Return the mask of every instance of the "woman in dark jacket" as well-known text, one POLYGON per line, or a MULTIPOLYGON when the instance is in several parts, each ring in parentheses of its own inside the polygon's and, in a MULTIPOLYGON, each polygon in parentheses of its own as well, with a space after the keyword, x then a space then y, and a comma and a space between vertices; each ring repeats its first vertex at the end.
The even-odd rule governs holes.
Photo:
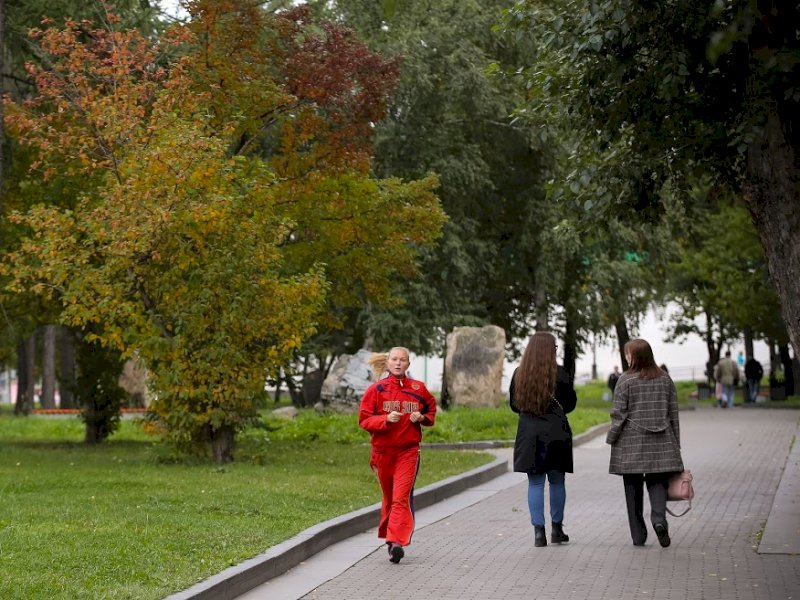
POLYGON ((610 473, 622 475, 631 535, 634 545, 643 546, 648 536, 643 514, 643 486, 647 487, 651 509, 651 523, 662 548, 670 545, 666 515, 667 489, 670 476, 683 470, 680 443, 677 396, 674 384, 669 376, 656 365, 650 345, 644 339, 634 339, 625 344, 624 352, 630 367, 620 378, 615 389, 610 427, 606 440, 611 446, 610 473))
POLYGON ((569 542, 569 537, 563 532, 563 519, 566 496, 565 485, 565 472, 573 472, 572 443, 572 434, 566 414, 574 410, 577 400, 573 386, 565 370, 557 365, 555 337, 549 333, 537 332, 531 338, 518 367, 513 374, 510 386, 510 408, 519 414, 519 418, 514 450, 514 471, 528 474, 528 504, 535 535, 535 547, 547 546, 544 516, 544 489, 545 477, 549 481, 550 489, 551 543, 569 542))

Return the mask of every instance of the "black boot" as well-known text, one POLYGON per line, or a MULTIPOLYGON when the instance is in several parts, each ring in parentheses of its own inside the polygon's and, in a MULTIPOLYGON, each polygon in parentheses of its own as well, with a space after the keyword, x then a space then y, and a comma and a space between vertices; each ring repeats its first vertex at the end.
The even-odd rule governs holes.
POLYGON ((667 527, 665 524, 657 523, 653 525, 659 542, 661 546, 665 548, 671 545, 671 540, 668 533, 667 527))
POLYGON ((558 523, 552 522, 551 542, 561 544, 559 543, 569 542, 569 536, 563 532, 563 523, 558 523))
POLYGON ((542 547, 547 546, 546 534, 544 526, 534 526, 535 534, 535 544, 534 542, 535 547, 542 547))

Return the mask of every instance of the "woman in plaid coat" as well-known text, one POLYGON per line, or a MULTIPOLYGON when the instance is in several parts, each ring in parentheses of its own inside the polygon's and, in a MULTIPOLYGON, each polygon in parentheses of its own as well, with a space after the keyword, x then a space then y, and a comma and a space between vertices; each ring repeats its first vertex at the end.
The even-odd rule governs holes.
POLYGON ((610 473, 622 475, 625 492, 629 524, 634 546, 643 546, 648 535, 643 515, 643 486, 647 487, 651 509, 651 522, 662 548, 670 545, 666 515, 667 489, 670 476, 683 470, 680 445, 677 393, 671 378, 656 365, 650 345, 644 339, 633 339, 624 346, 624 353, 630 367, 620 378, 615 389, 610 428, 606 440, 611 446, 610 473))

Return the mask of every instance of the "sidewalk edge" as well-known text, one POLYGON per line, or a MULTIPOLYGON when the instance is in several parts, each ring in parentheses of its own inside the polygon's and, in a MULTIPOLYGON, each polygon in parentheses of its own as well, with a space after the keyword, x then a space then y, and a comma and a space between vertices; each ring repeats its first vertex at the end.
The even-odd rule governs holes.
MULTIPOLYGON (((266 552, 228 568, 187 589, 168 596, 165 600, 231 600, 282 574, 311 556, 334 544, 373 527, 380 517, 380 502, 372 505, 323 522, 306 529, 288 540, 270 548, 266 552)), ((424 487, 414 493, 415 508, 421 509, 500 476, 508 471, 508 458, 499 458, 488 464, 424 487)))
MULTIPOLYGON (((334 544, 372 528, 379 519, 380 502, 309 527, 288 540, 272 547, 263 553, 224 570, 184 590, 168 596, 165 600, 231 600, 284 573, 315 554, 334 544)), ((422 509, 469 489, 487 482, 508 472, 509 460, 503 456, 485 465, 426 486, 414 493, 415 508, 422 509)), ((513 439, 455 444, 422 444, 426 449, 489 449, 513 446, 513 439)), ((574 438, 573 445, 578 446, 608 431, 609 424, 598 424, 574 438)))

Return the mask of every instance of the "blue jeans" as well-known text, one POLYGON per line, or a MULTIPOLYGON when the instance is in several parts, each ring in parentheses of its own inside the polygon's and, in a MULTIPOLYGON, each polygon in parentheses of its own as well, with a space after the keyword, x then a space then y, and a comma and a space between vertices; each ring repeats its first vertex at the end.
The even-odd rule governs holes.
POLYGON ((721 405, 727 405, 727 407, 734 407, 735 386, 723 384, 722 387, 722 396, 721 405))
POLYGON ((747 379, 748 397, 748 402, 752 403, 756 402, 759 390, 760 384, 760 380, 756 379, 747 379))
POLYGON ((544 493, 545 477, 549 480, 550 514, 552 523, 562 523, 566 498, 565 479, 565 473, 559 471, 551 470, 545 473, 537 474, 528 474, 529 485, 528 490, 528 502, 531 519, 531 523, 535 526, 544 526, 544 493))

